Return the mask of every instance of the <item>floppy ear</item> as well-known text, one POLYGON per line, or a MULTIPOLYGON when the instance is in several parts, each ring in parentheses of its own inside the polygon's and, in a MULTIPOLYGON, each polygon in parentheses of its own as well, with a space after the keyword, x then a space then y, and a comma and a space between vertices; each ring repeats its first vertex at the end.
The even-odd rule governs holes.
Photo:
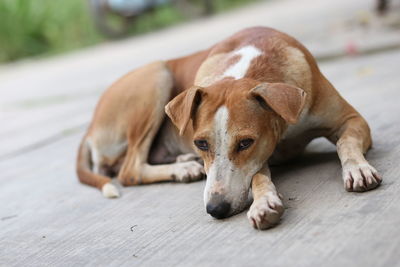
POLYGON ((166 113, 173 123, 179 130, 179 134, 183 135, 191 118, 193 120, 198 107, 201 101, 202 91, 201 92, 202 87, 194 86, 183 92, 170 101, 165 107, 165 111, 166 113))
POLYGON ((300 114, 304 106, 306 98, 306 94, 305 91, 297 87, 288 84, 282 83, 262 83, 250 90, 251 96, 255 97, 260 103, 264 108, 269 107, 279 115, 287 122, 291 124, 295 124, 298 120, 300 114))

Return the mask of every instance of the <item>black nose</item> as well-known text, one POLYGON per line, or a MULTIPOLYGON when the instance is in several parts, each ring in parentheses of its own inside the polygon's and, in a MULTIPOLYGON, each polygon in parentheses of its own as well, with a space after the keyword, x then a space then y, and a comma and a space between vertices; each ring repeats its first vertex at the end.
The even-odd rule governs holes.
POLYGON ((206 209, 207 213, 209 214, 215 218, 219 219, 226 218, 229 213, 230 209, 230 205, 228 202, 224 201, 221 202, 217 204, 211 203, 207 204, 206 209))

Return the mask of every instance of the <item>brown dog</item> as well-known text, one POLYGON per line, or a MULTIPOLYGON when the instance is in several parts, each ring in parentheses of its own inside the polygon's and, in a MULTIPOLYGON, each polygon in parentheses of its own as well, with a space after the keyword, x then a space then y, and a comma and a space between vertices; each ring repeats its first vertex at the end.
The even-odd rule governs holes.
POLYGON ((358 112, 342 98, 321 72, 310 52, 294 39, 270 28, 256 27, 243 30, 208 49, 183 58, 150 64, 128 74, 108 89, 101 99, 88 132, 82 142, 78 158, 77 171, 81 182, 98 187, 106 197, 118 197, 118 191, 110 182, 107 173, 112 172, 118 174, 118 180, 124 185, 132 185, 168 181, 191 181, 204 178, 204 169, 207 177, 204 199, 207 212, 217 218, 223 218, 239 212, 245 209, 250 192, 254 199, 247 216, 253 226, 259 229, 265 229, 277 223, 284 210, 282 202, 271 179, 267 162, 287 160, 300 154, 312 139, 323 136, 335 144, 342 164, 344 185, 347 191, 365 191, 377 187, 382 180, 378 173, 365 159, 363 155, 372 144, 368 125, 358 112), (204 160, 204 168, 197 160, 197 154, 204 160))

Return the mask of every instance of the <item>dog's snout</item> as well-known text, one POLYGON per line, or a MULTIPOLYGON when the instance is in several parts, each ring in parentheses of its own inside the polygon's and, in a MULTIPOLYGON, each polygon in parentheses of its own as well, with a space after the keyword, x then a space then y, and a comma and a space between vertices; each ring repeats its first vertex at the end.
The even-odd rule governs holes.
POLYGON ((206 211, 207 209, 207 213, 208 213, 215 218, 220 219, 227 217, 227 216, 229 213, 230 209, 230 205, 228 202, 224 201, 223 202, 215 205, 216 204, 207 204, 206 211))
POLYGON ((207 213, 211 215, 211 216, 215 218, 220 219, 227 217, 230 211, 231 205, 227 201, 223 200, 222 196, 220 195, 214 195, 208 203, 207 202, 206 209, 207 213))

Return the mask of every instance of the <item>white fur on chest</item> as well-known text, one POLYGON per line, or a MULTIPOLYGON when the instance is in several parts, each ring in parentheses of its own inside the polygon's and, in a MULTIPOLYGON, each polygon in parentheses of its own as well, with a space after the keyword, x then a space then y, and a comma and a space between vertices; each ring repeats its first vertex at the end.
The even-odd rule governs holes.
POLYGON ((309 114, 307 109, 305 109, 300 116, 300 117, 297 123, 293 125, 289 125, 289 126, 282 136, 282 139, 289 139, 291 138, 300 136, 306 132, 311 129, 314 129, 319 127, 323 124, 320 118, 309 114))

